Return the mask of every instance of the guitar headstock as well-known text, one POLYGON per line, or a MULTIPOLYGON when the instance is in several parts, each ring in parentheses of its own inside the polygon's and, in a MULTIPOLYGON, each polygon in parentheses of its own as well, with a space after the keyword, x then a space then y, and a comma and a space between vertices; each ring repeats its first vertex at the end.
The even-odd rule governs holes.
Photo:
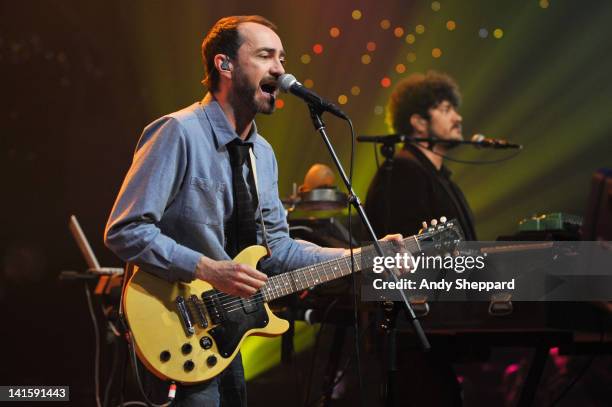
POLYGON ((421 244, 426 243, 431 247, 437 251, 446 252, 453 252, 459 243, 464 240, 464 236, 461 227, 456 219, 448 220, 443 215, 439 220, 435 219, 432 219, 429 225, 424 220, 422 228, 417 236, 418 239, 421 244))

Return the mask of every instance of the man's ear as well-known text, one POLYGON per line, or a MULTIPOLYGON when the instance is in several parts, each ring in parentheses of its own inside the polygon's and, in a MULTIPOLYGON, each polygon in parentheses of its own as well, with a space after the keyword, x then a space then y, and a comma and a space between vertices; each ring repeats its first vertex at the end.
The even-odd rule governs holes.
POLYGON ((426 133, 427 133, 428 125, 428 121, 421 116, 421 115, 415 113, 410 116, 410 123, 413 128, 416 132, 421 134, 426 133))
POLYGON ((220 76, 223 76, 231 80, 231 72, 233 68, 232 64, 229 57, 224 54, 217 54, 214 58, 214 62, 215 66, 218 71, 220 76))

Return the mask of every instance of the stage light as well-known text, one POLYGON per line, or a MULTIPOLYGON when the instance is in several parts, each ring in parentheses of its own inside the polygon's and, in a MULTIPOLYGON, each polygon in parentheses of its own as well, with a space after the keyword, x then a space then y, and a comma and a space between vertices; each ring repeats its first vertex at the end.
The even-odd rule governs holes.
POLYGON ((455 21, 451 20, 448 20, 446 24, 446 28, 450 31, 454 31, 456 29, 456 25, 455 21))
POLYGON ((312 49, 315 54, 321 54, 323 51, 323 46, 320 44, 315 44, 312 49))
POLYGON ((433 1, 431 5, 432 10, 437 12, 438 11, 440 10, 441 6, 440 2, 437 1, 433 1))
POLYGON ((340 36, 340 29, 337 27, 332 27, 330 30, 330 35, 332 38, 336 38, 340 36))
POLYGON ((303 54, 300 58, 301 62, 304 64, 309 64, 311 61, 311 56, 308 54, 303 54))
POLYGON ((415 27, 415 32, 418 34, 423 34, 425 31, 425 26, 421 24, 420 24, 415 27))
POLYGON ((314 85, 314 81, 311 79, 306 79, 303 83, 306 88, 312 88, 314 85))
POLYGON ((380 27, 385 30, 389 29, 391 25, 390 21, 387 19, 382 19, 380 23, 380 27))
POLYGON ((404 33, 404 29, 401 27, 396 27, 394 30, 394 35, 398 38, 402 37, 404 33))
POLYGON ((359 95, 361 91, 359 86, 353 86, 351 89, 351 93, 353 96, 357 96, 359 95))
POLYGON ((416 38, 414 34, 408 34, 405 39, 406 43, 411 44, 413 44, 416 40, 416 38))
POLYGON ((391 79, 388 77, 383 77, 380 82, 381 86, 385 88, 387 88, 391 86, 391 79))
POLYGON ((360 10, 356 9, 357 10, 353 10, 351 15, 354 20, 360 20, 362 17, 362 12, 360 10))
POLYGON ((405 65, 400 63, 395 66, 395 71, 400 74, 404 73, 406 71, 406 67, 405 65))
POLYGON ((493 35, 496 39, 501 39, 503 37, 504 33, 502 29, 498 28, 494 30, 493 35))
POLYGON ((361 60, 362 64, 364 64, 366 65, 371 63, 371 56, 368 54, 364 54, 363 56, 362 54, 361 60))
POLYGON ((416 54, 413 52, 409 52, 406 57, 408 61, 408 62, 412 63, 416 61, 416 54))
POLYGON ((345 105, 348 101, 348 97, 346 95, 342 94, 340 95, 339 95, 337 100, 340 105, 345 105))

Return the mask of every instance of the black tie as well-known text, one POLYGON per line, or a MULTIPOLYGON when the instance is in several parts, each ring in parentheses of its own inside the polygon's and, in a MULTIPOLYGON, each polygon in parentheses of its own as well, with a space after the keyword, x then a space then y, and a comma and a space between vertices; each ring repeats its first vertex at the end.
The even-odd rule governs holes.
POLYGON ((257 244, 256 231, 255 211, 257 207, 257 195, 254 183, 253 173, 249 165, 249 151, 252 145, 251 143, 244 143, 240 140, 235 140, 227 144, 232 170, 232 178, 234 209, 230 224, 226 225, 226 251, 231 257, 235 257, 240 251, 249 246, 257 244), (244 165, 247 164, 247 170, 245 171, 244 165))

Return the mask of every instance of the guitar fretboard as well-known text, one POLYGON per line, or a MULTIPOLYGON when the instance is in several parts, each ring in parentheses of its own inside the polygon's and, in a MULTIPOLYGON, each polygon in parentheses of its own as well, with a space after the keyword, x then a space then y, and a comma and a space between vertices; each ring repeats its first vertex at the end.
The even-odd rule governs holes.
MULTIPOLYGON (((305 267, 271 277, 260 291, 263 296, 265 301, 269 301, 349 275, 352 269, 351 262, 351 256, 344 256, 339 258, 330 260, 317 264, 305 267)), ((354 254, 354 267, 356 272, 361 271, 365 266, 368 267, 373 264, 373 258, 378 255, 373 246, 362 247, 361 252, 354 254)), ((418 242, 417 236, 412 236, 403 240, 404 248, 410 253, 414 253, 420 250, 420 246, 418 242)), ((394 248, 393 242, 380 242, 384 252, 388 253, 390 248, 394 248)))

